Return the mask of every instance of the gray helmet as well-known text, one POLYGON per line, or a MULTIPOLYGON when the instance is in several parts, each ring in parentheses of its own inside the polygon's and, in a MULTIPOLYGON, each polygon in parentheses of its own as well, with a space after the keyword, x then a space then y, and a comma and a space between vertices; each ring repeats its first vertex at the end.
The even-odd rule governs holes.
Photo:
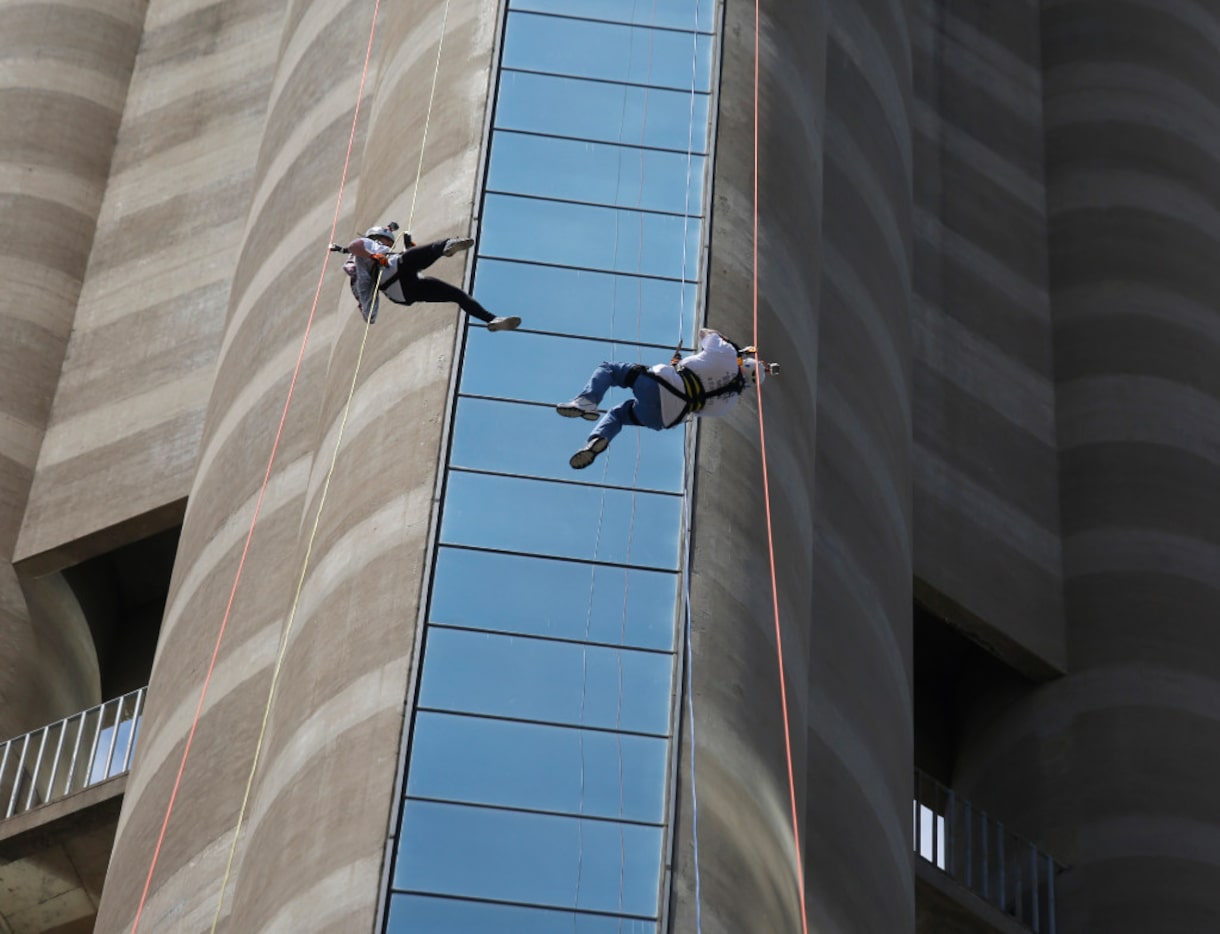
POLYGON ((376 226, 367 230, 364 236, 367 239, 382 238, 389 239, 392 243, 395 239, 394 231, 387 227, 380 226, 376 226))

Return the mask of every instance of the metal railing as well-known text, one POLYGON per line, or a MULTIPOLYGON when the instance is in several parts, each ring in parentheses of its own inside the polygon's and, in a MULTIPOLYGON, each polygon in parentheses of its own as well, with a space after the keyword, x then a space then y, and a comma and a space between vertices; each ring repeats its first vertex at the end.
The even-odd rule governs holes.
POLYGON ((1004 825, 922 772, 915 770, 914 830, 915 852, 986 901, 1038 934, 1055 934, 1055 877, 1061 869, 1051 856, 1042 852, 1032 843, 1007 830, 1004 825))
POLYGON ((75 793, 106 779, 122 774, 130 768, 147 688, 142 688, 0 744, 0 814, 6 818, 75 793))

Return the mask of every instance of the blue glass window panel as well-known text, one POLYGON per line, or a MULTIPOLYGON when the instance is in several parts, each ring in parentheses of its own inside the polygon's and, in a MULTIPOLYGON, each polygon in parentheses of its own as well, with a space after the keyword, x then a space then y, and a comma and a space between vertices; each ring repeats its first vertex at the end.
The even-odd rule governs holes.
POLYGON ((393 894, 391 900, 389 923, 385 934, 656 934, 657 922, 609 916, 581 914, 573 912, 415 895, 393 894))
POLYGON ((399 842, 394 887, 400 889, 656 917, 662 836, 661 828, 407 800, 404 810, 402 836, 399 842))
POLYGON ((593 0, 510 0, 510 8, 631 23, 680 29, 709 31, 713 28, 716 3, 711 0, 593 0))
MULTIPOLYGON (((593 423, 584 420, 559 417, 551 406, 526 405, 465 398, 459 401, 450 460, 452 466, 541 478, 588 480, 587 476, 575 476, 567 461, 569 455, 582 446, 593 423)), ((644 490, 682 491, 684 463, 684 431, 675 430, 658 433, 633 427, 624 431, 587 472, 598 482, 644 490)))
POLYGON ((520 130, 613 143, 641 145, 704 155, 707 149, 709 95, 699 92, 678 91, 507 70, 501 72, 495 119, 495 128, 520 130))
MULTIPOLYGON (((513 307, 526 312, 528 329, 602 339, 619 339, 671 348, 679 344, 692 348, 697 301, 696 284, 524 263, 482 259, 478 264, 474 293, 488 308, 513 307)), ((664 353, 654 362, 666 362, 664 353)))
POLYGON ((678 569, 678 541, 682 502, 679 496, 453 471, 449 475, 441 535, 442 543, 554 557, 566 557, 671 570, 678 569))
POLYGON ((618 208, 583 205, 507 195, 487 194, 484 203, 484 215, 479 247, 480 255, 607 271, 694 280, 699 276, 700 223, 699 219, 618 208))
POLYGON ((664 739, 420 711, 417 717, 412 740, 412 761, 407 792, 411 796, 568 814, 616 818, 660 824, 663 820, 667 743, 664 739))
POLYGON ((432 627, 428 631, 419 703, 421 707, 457 713, 481 714, 515 719, 664 735, 668 729, 672 659, 668 654, 599 647, 525 637, 432 627))
MULTIPOLYGON (((482 329, 472 329, 468 334, 460 390, 464 393, 552 404, 567 401, 582 390, 596 367, 604 360, 617 360, 629 362, 655 362, 645 355, 655 356, 658 363, 665 354, 663 349, 624 345, 541 334, 523 333, 508 335, 512 343, 511 352, 506 352, 505 335, 489 333, 482 329)), ((612 388, 603 401, 603 408, 625 398, 627 390, 612 388)))
POLYGON ((712 52, 711 37, 706 35, 524 13, 510 13, 503 48, 503 67, 575 77, 580 77, 705 92, 710 90, 712 52))
MULTIPOLYGON (((525 332, 507 335, 473 327, 468 334, 460 388, 463 393, 541 403, 552 405, 569 400, 584 389, 596 367, 603 361, 641 363, 647 366, 669 362, 673 348, 640 346, 525 332)), ((611 388, 602 401, 602 411, 632 396, 630 389, 611 388)), ((675 428, 662 431, 644 430, 652 441, 661 435, 683 433, 675 428)), ((585 419, 568 420, 580 427, 585 419)), ((592 423, 583 425, 587 433, 592 423)))
POLYGON ((449 626, 485 629, 672 651, 676 603, 680 581, 678 574, 442 547, 438 549, 429 620, 449 626))
POLYGON ((487 184, 487 190, 648 210, 698 215, 702 207, 703 157, 623 146, 499 131, 493 141, 487 184))

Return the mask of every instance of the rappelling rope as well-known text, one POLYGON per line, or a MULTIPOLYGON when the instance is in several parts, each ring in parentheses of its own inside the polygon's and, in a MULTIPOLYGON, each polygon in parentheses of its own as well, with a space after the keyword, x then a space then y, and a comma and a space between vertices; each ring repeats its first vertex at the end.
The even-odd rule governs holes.
MULTIPOLYGON (((290 612, 281 640, 280 648, 273 671, 267 700, 241 805, 235 826, 211 931, 215 932, 221 913, 242 824, 248 804, 264 741, 290 635, 294 624, 318 529, 338 457, 362 365, 375 304, 379 304, 380 283, 383 271, 380 267, 371 293, 369 313, 366 318, 356 362, 340 421, 331 459, 320 494, 290 612)), ((445 0, 430 91, 421 141, 420 153, 406 229, 395 240, 396 247, 400 236, 405 236, 412 227, 439 73, 449 2, 445 0)), ((380 0, 376 0, 373 16, 374 30, 380 0)), ((371 55, 373 33, 370 31, 369 50, 371 55)), ((368 54, 364 68, 367 72, 368 54)))
MULTIPOLYGON (((763 363, 759 360, 756 371, 755 383, 758 408, 759 434, 768 550, 771 594, 775 629, 778 673, 786 755, 788 786, 791 811, 796 877, 803 934, 808 934, 808 930, 802 850, 800 839, 793 765, 791 731, 787 700, 783 648, 778 601, 778 594, 771 505, 770 501, 761 386, 763 363)), ((758 243, 759 209, 758 187, 759 169, 759 74, 760 0, 755 1, 753 117, 752 280, 753 343, 756 348, 759 344, 758 309, 758 243)))
MULTIPOLYGON (((220 625, 212 655, 203 681, 199 698, 187 736, 182 755, 132 924, 131 934, 137 933, 169 822, 218 657, 254 532, 265 496, 302 364, 323 287, 330 252, 325 255, 296 362, 289 385, 281 415, 230 593, 220 625)), ((366 53, 331 227, 332 241, 337 229, 345 186, 348 174, 371 52, 380 0, 376 0, 366 53)))

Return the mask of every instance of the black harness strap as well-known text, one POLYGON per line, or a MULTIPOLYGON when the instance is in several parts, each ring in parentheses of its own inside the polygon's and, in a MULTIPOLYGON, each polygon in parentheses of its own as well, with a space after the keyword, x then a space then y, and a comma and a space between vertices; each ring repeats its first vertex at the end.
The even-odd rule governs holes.
POLYGON ((682 380, 684 391, 679 391, 651 370, 643 369, 642 371, 670 393, 683 401, 683 408, 674 422, 675 426, 692 413, 697 413, 703 409, 709 399, 729 394, 740 393, 744 388, 744 378, 739 369, 734 378, 722 386, 710 391, 705 390, 702 382, 698 375, 685 367, 678 365, 673 368, 682 380))
POLYGON ((395 264, 393 271, 388 275, 382 275, 378 286, 379 290, 384 292, 401 278, 401 272, 398 264, 395 264))

